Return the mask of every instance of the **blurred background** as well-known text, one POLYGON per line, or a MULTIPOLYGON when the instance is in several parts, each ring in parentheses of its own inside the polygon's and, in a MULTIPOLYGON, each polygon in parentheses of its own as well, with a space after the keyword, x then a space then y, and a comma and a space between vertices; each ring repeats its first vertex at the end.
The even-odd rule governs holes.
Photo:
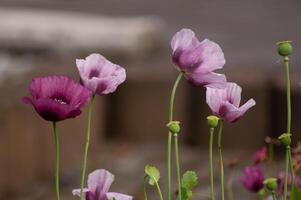
MULTIPOLYGON (((32 77, 56 74, 63 74, 79 79, 75 63, 75 58, 84 58, 92 52, 100 53, 127 69, 127 81, 113 94, 97 97, 94 111, 92 140, 89 157, 89 171, 100 168, 106 168, 117 176, 111 190, 135 195, 135 199, 143 199, 143 169, 146 164, 155 164, 164 174, 165 168, 167 132, 166 128, 169 95, 177 73, 171 62, 170 40, 174 33, 184 27, 193 29, 200 39, 208 38, 220 44, 225 54, 227 62, 222 72, 227 75, 228 80, 236 82, 243 87, 243 102, 253 97, 258 103, 238 123, 226 125, 224 135, 225 158, 250 162, 252 151, 264 145, 265 136, 276 137, 285 131, 286 123, 286 105, 284 68, 276 50, 276 42, 280 40, 292 40, 294 45, 294 53, 291 57, 293 116, 293 131, 296 141, 301 139, 299 132, 301 125, 298 120, 301 115, 301 107, 298 103, 301 99, 301 79, 300 66, 301 41, 300 36, 301 2, 297 0, 210 0, 33 0, 0 0, 0 125, 0 198, 8 200, 42 200, 54 199, 54 151, 51 124, 41 119, 30 106, 23 105, 19 99, 28 94, 28 87, 32 77)), ((200 181, 197 193, 208 194, 208 129, 205 118, 211 113, 205 102, 204 90, 190 85, 186 81, 182 81, 177 94, 175 108, 175 119, 181 121, 183 130, 180 135, 181 147, 182 170, 193 169, 197 171, 200 181)), ((77 199, 71 195, 71 189, 79 187, 86 120, 86 110, 80 117, 62 122, 58 125, 61 143, 61 175, 63 199, 77 199)), ((240 199, 241 195, 249 195, 239 183, 234 183, 235 199, 240 199)), ((241 173, 240 167, 233 169, 226 169, 226 173, 233 174, 233 179, 237 180, 241 173)), ((165 185, 163 173, 162 188, 165 185)), ((197 199, 207 199, 198 195, 197 199)))

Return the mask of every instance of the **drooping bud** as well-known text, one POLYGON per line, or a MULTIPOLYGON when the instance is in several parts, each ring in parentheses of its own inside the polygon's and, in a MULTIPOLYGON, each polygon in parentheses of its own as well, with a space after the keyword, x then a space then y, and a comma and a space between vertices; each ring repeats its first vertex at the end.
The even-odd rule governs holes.
POLYGON ((293 50, 292 41, 281 41, 277 43, 278 49, 278 51, 279 55, 284 56, 290 56, 288 55, 292 54, 293 50))
POLYGON ((208 124, 210 128, 214 128, 218 126, 219 118, 216 116, 212 115, 207 117, 208 124))
POLYGON ((265 187, 267 190, 272 192, 277 190, 278 185, 277 180, 276 178, 269 178, 265 179, 264 183, 265 187))
POLYGON ((171 133, 176 134, 180 132, 180 122, 178 121, 172 121, 170 122, 166 125, 171 133))
POLYGON ((286 146, 290 146, 291 142, 291 134, 287 133, 283 133, 283 134, 278 137, 278 138, 280 141, 282 145, 286 146))

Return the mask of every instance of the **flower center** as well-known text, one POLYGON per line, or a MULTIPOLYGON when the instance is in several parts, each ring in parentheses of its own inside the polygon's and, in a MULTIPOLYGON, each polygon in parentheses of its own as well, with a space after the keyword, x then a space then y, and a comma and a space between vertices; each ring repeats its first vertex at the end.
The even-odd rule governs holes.
POLYGON ((64 100, 59 98, 56 98, 52 99, 60 104, 66 105, 68 103, 64 100))
POLYGON ((100 73, 98 70, 94 69, 90 71, 92 72, 89 73, 89 79, 92 79, 94 77, 98 77, 100 73))

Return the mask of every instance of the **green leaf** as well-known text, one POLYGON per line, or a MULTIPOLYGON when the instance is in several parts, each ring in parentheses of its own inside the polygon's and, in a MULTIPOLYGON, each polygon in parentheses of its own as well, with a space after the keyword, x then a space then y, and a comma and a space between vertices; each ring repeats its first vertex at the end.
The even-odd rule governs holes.
POLYGON ((182 183, 182 187, 187 188, 185 189, 192 190, 198 183, 198 179, 197 174, 193 171, 186 171, 183 175, 181 183, 182 183))
POLYGON ((300 200, 301 198, 301 190, 298 188, 297 187, 295 184, 292 188, 291 193, 291 200, 300 200))
POLYGON ((160 174, 159 170, 155 167, 150 165, 147 165, 145 168, 145 174, 149 176, 149 184, 151 185, 155 185, 155 182, 158 182, 160 178, 160 174))

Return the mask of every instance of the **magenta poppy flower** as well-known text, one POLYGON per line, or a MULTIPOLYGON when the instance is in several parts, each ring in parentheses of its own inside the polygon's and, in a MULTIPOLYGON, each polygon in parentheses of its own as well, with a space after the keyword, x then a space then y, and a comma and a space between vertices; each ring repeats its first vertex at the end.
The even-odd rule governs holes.
POLYGON ((226 83, 217 85, 210 85, 206 86, 206 101, 213 113, 215 115, 230 123, 234 122, 241 118, 245 113, 245 112, 256 104, 256 102, 252 99, 248 100, 244 105, 240 106, 241 94, 242 88, 235 83, 230 83, 226 83))
POLYGON ((81 82, 84 86, 90 90, 95 94, 102 95, 108 94, 114 92, 120 84, 124 82, 126 78, 126 74, 125 69, 117 65, 112 63, 100 54, 92 54, 84 59, 77 59, 76 64, 80 74, 81 82))
MULTIPOLYGON (((83 193, 84 191, 84 196, 85 200, 114 200, 112 199, 119 200, 131 200, 134 198, 131 196, 114 192, 108 192, 110 187, 114 180, 114 175, 109 172, 109 171, 103 169, 97 170, 96 170, 88 175, 88 188, 84 188, 83 193)), ((80 189, 77 189, 72 191, 73 195, 80 196, 80 189)))
POLYGON ((268 152, 267 147, 263 147, 261 148, 255 152, 253 156, 253 160, 254 164, 258 164, 261 163, 266 160, 268 156, 268 152))
POLYGON ((206 39, 201 42, 199 41, 192 30, 188 29, 182 29, 174 35, 171 41, 172 55, 172 59, 176 66, 179 71, 183 72, 186 78, 192 83, 197 86, 201 86, 213 83, 222 82, 226 81, 225 75, 215 73, 212 71, 223 68, 225 61, 224 55, 222 50, 218 44, 207 39, 206 39))
POLYGON ((33 106, 40 116, 46 120, 55 122, 75 117, 81 114, 81 108, 87 104, 91 96, 91 92, 87 89, 72 79, 68 77, 64 76, 50 76, 46 77, 42 77, 34 78, 31 83, 30 88, 31 97, 24 97, 23 102, 27 104, 32 104, 33 106))
POLYGON ((247 167, 244 169, 244 173, 243 176, 240 177, 240 181, 241 181, 245 188, 251 192, 255 192, 256 193, 264 187, 264 183, 263 185, 264 180, 264 176, 263 172, 260 168, 256 167, 247 167))

